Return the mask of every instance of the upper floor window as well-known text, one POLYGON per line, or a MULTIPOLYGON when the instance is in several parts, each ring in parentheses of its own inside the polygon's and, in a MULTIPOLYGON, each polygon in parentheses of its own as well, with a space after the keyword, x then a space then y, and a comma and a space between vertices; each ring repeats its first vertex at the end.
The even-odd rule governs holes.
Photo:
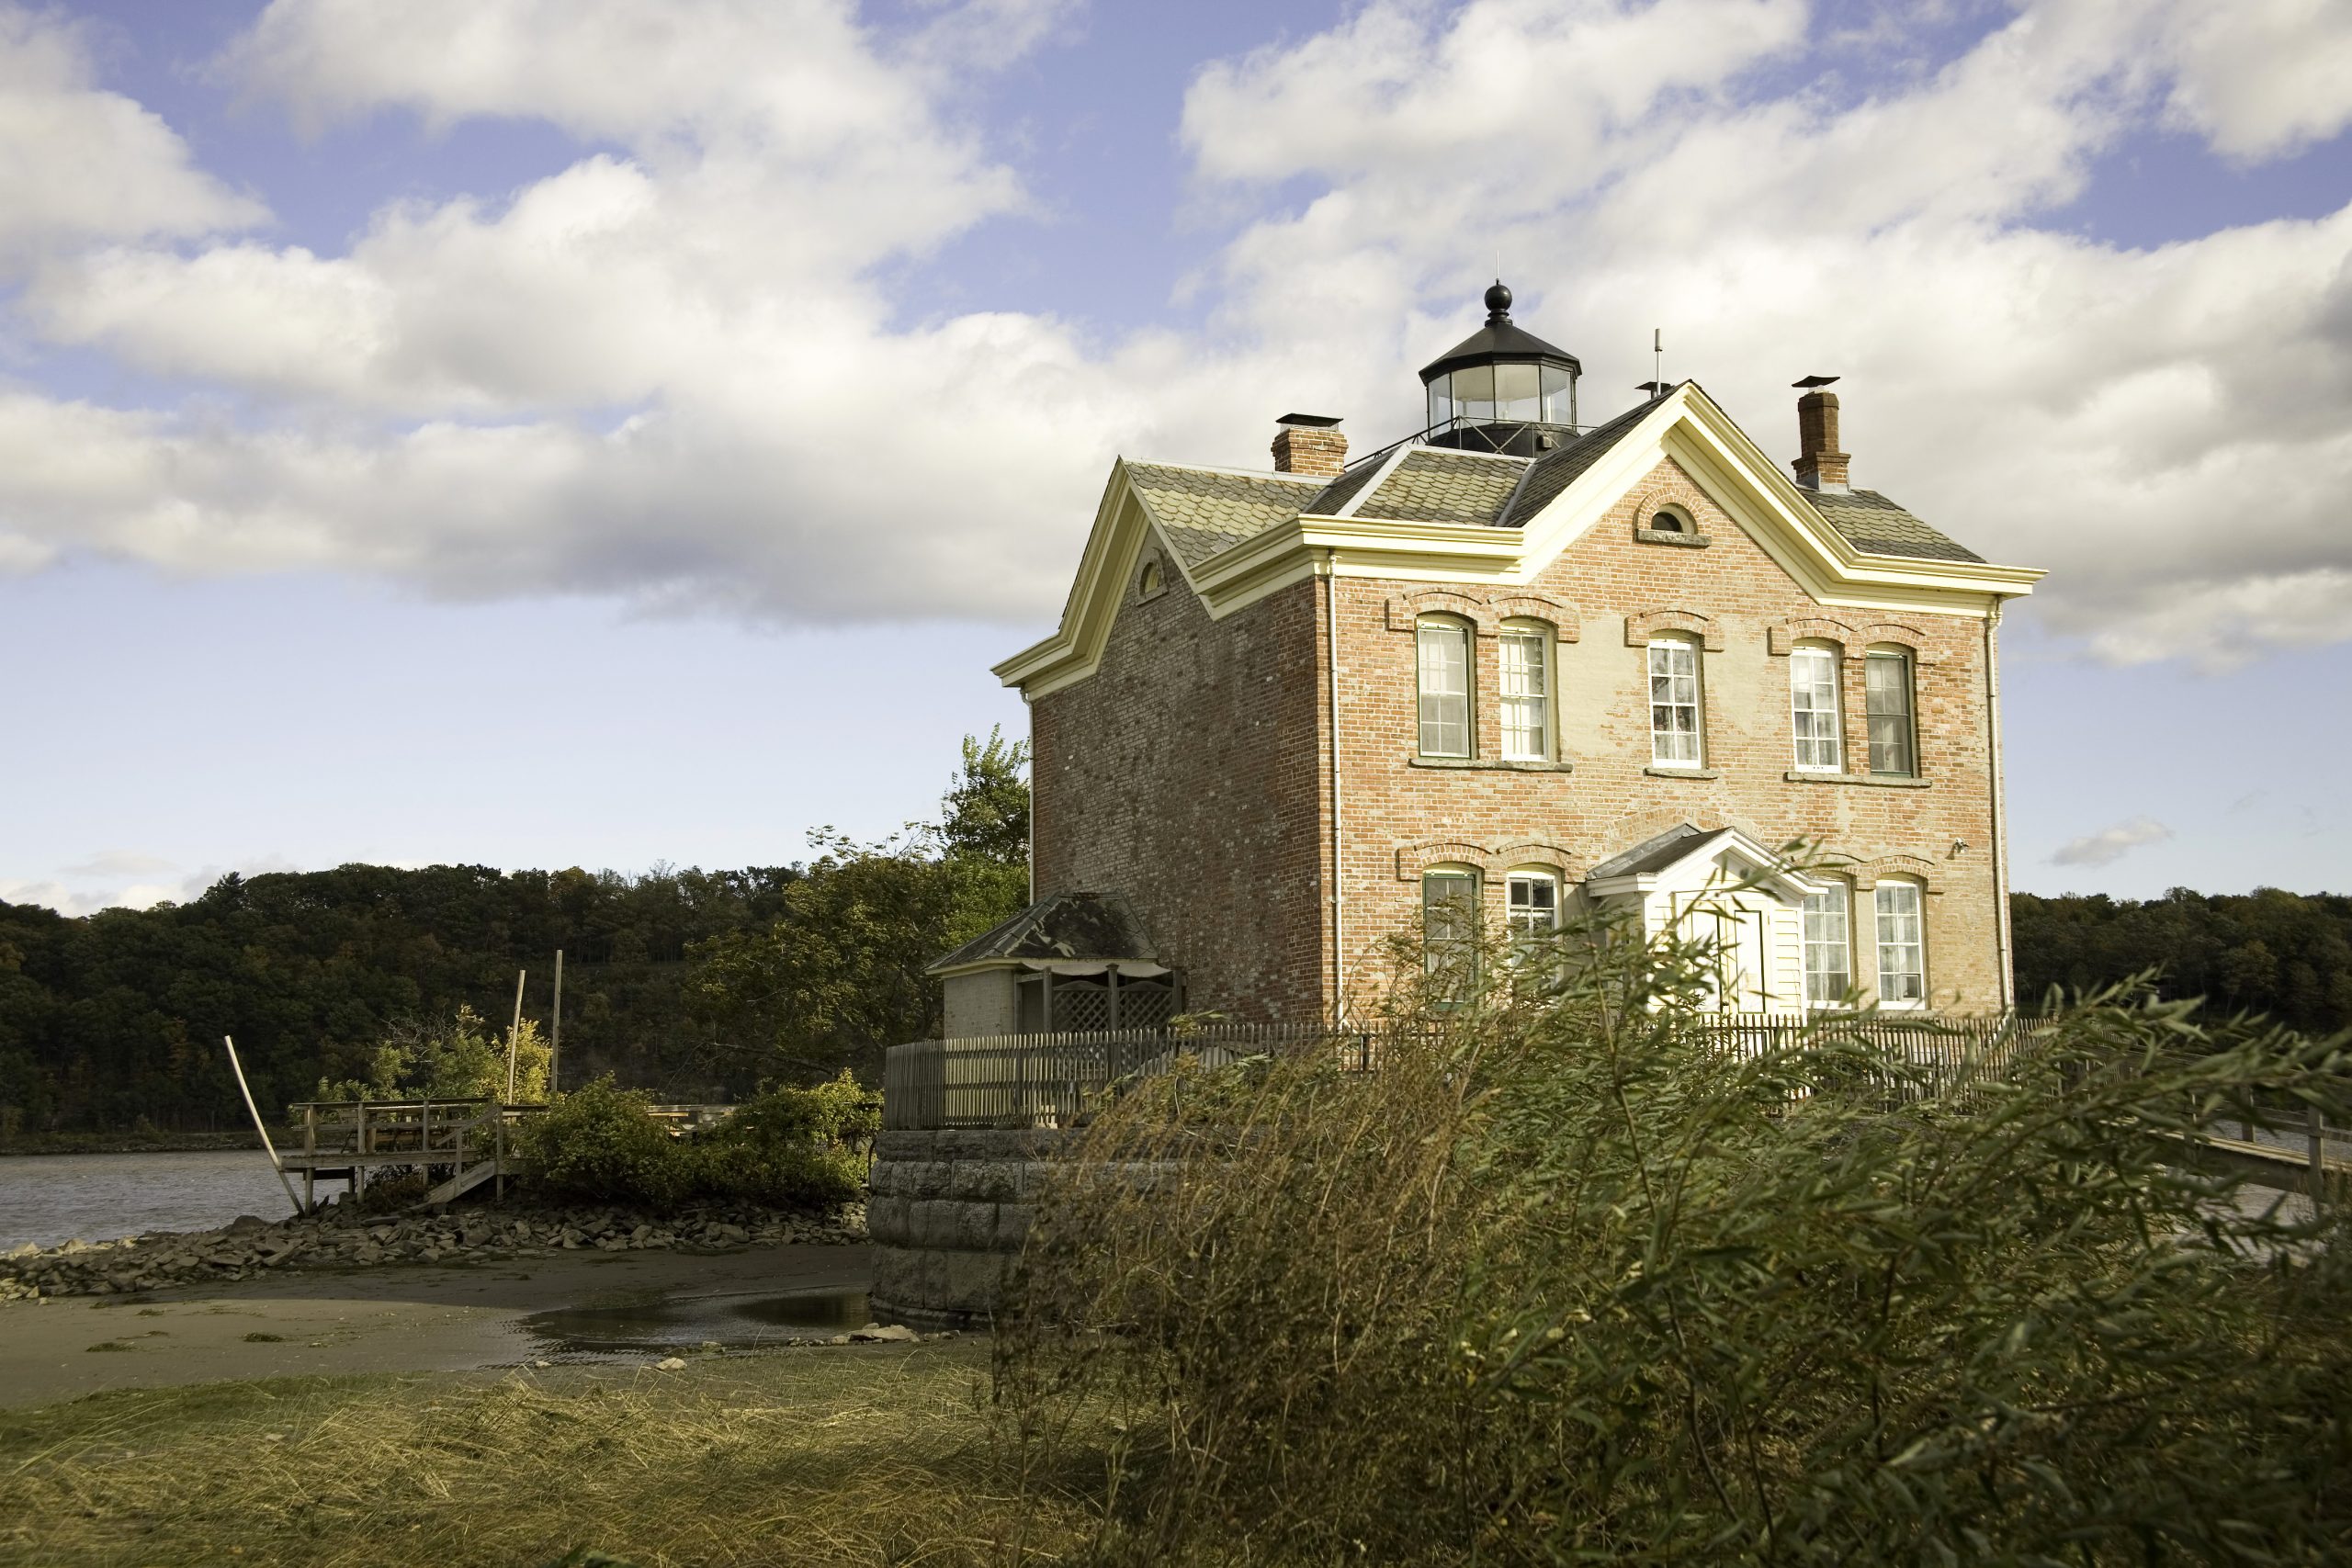
POLYGON ((1890 881, 1878 884, 1874 892, 1879 999, 1884 1007, 1917 1007, 1925 1002, 1924 940, 1920 886, 1914 882, 1890 881))
POLYGON ((1551 637, 1539 623, 1505 623, 1499 643, 1502 753, 1507 759, 1548 760, 1551 755, 1551 637))
POLYGON ((1417 630, 1419 751, 1429 757, 1469 757, 1472 753, 1470 681, 1470 629, 1464 622, 1431 616, 1419 621, 1417 630))
POLYGON ((1809 1007, 1834 1007, 1843 1004, 1852 987, 1851 954, 1849 930, 1849 893, 1845 884, 1832 883, 1821 891, 1807 897, 1803 907, 1803 932, 1806 1002, 1809 1007))
POLYGON ((1431 976, 1447 976, 1455 986, 1464 987, 1475 976, 1479 883, 1477 871, 1465 866, 1442 866, 1428 869, 1422 876, 1422 921, 1425 970, 1431 976))
POLYGON ((1874 774, 1909 777, 1917 775, 1917 755, 1913 668, 1909 655, 1898 649, 1871 649, 1865 659, 1870 771, 1874 774))
POLYGON ((1800 645, 1792 651, 1789 663, 1792 695, 1795 768, 1800 770, 1835 772, 1841 768, 1838 654, 1832 648, 1800 645))
POLYGON ((1560 879, 1555 872, 1539 868, 1512 871, 1508 876, 1506 922, 1515 967, 1537 961, 1558 929, 1560 913, 1560 879))
POLYGON ((1699 767, 1702 757, 1699 649, 1692 640, 1675 638, 1652 641, 1647 647, 1654 765, 1699 767))

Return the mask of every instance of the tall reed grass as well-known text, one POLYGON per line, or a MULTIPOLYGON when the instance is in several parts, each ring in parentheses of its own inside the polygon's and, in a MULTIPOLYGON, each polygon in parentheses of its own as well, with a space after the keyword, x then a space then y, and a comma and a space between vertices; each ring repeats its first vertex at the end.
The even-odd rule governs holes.
POLYGON ((1747 1058, 1710 1052, 1696 1023, 1724 955, 1706 943, 1589 922, 1542 953, 1399 952, 1385 1056, 1369 1075, 1312 1053, 1172 1073, 1108 1100, 1040 1204, 994 1373, 1010 1451, 1039 1474, 1067 1479, 1073 1456, 1102 1466, 1101 1561, 1258 1563, 2324 1562, 2352 1548, 2352 1342, 2339 1228, 2199 1172, 2181 1140, 2270 1096, 2346 1111, 2348 1043, 2199 1013, 2131 988, 2077 999, 1996 1073, 1905 1105, 1885 1091, 1892 1066, 1849 1033, 1811 1035, 1747 1058))

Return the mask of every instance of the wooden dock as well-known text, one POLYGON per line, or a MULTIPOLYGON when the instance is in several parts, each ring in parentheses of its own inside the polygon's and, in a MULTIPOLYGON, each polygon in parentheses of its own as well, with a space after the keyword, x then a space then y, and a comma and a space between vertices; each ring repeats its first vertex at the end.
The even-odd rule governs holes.
MULTIPOLYGON (((304 1209, 317 1207, 316 1184, 322 1180, 345 1180, 355 1197, 387 1172, 424 1172, 429 1184, 423 1205, 440 1206, 488 1182, 503 1199, 505 1179, 515 1170, 513 1135, 517 1126, 547 1111, 544 1104, 512 1104, 480 1099, 304 1102, 288 1105, 300 1140, 278 1153, 283 1170, 301 1177, 304 1209)), ((732 1106, 680 1104, 654 1106, 651 1113, 676 1135, 715 1124, 731 1111, 732 1106)))

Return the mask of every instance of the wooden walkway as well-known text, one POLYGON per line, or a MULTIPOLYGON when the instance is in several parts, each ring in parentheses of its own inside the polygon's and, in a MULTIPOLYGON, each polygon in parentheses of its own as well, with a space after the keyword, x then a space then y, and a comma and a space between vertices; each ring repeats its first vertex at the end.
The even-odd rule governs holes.
MULTIPOLYGON (((383 1173, 424 1171, 430 1185, 422 1203, 440 1206, 488 1182, 503 1199, 505 1179, 516 1170, 512 1134, 523 1122, 546 1111, 544 1104, 507 1104, 479 1099, 380 1101, 301 1102, 287 1108, 299 1121, 300 1143, 278 1153, 283 1170, 301 1176, 303 1207, 315 1208, 317 1181, 345 1180, 355 1198, 383 1173)), ((656 1105, 652 1113, 676 1134, 715 1124, 733 1110, 730 1105, 656 1105)))

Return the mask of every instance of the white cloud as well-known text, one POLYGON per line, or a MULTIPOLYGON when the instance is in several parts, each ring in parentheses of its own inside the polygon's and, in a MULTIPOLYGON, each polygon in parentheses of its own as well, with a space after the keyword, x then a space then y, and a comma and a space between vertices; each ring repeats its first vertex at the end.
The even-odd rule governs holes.
POLYGON ((275 0, 224 69, 315 125, 380 114, 544 118, 585 142, 573 165, 512 193, 383 208, 341 254, 243 241, 172 247, 116 231, 31 276, 17 318, 48 338, 225 393, 175 409, 112 409, 0 387, 0 571, 91 548, 196 572, 343 567, 466 596, 583 591, 785 619, 1051 614, 1111 453, 1261 463, 1268 415, 1306 402, 1345 412, 1360 444, 1401 433, 1415 412, 1411 367, 1463 332, 1498 250, 1532 326, 1585 355, 1589 412, 1611 412, 1647 371, 1647 328, 1666 327, 1670 374, 1699 376, 1770 449, 1791 439, 1788 380, 1838 371, 1859 482, 1889 491, 1989 555, 2054 569, 2037 613, 2108 659, 2233 659, 2352 635, 2352 543, 2340 502, 2352 484, 2352 215, 2256 225, 2139 252, 2037 226, 2123 137, 2177 118, 2233 156, 2265 157, 2329 134, 2352 110, 2335 57, 2342 12, 2269 0, 2217 43, 2193 0, 2036 0, 1951 60, 1888 59, 1899 31, 1821 47, 1825 23, 1797 0, 1477 0, 1457 7, 1375 0, 1325 31, 1202 70, 1181 120, 1204 206, 1253 216, 1199 274, 1215 308, 1204 331, 1102 342, 1052 316, 1002 312, 905 319, 880 278, 987 221, 1023 221, 1021 180, 962 121, 973 75, 1053 34, 1069 0, 926 6, 912 31, 879 37, 842 0, 275 0))
POLYGON ((77 28, 52 14, 0 0, 0 270, 36 251, 73 242, 190 234, 249 224, 266 216, 260 204, 230 190, 195 167, 186 145, 163 121, 129 98, 96 87, 86 43, 77 28))
POLYGON ((2140 847, 2171 839, 2175 835, 2170 828, 2147 817, 2141 817, 2069 841, 2049 857, 2054 864, 2102 867, 2109 864, 2140 847))

